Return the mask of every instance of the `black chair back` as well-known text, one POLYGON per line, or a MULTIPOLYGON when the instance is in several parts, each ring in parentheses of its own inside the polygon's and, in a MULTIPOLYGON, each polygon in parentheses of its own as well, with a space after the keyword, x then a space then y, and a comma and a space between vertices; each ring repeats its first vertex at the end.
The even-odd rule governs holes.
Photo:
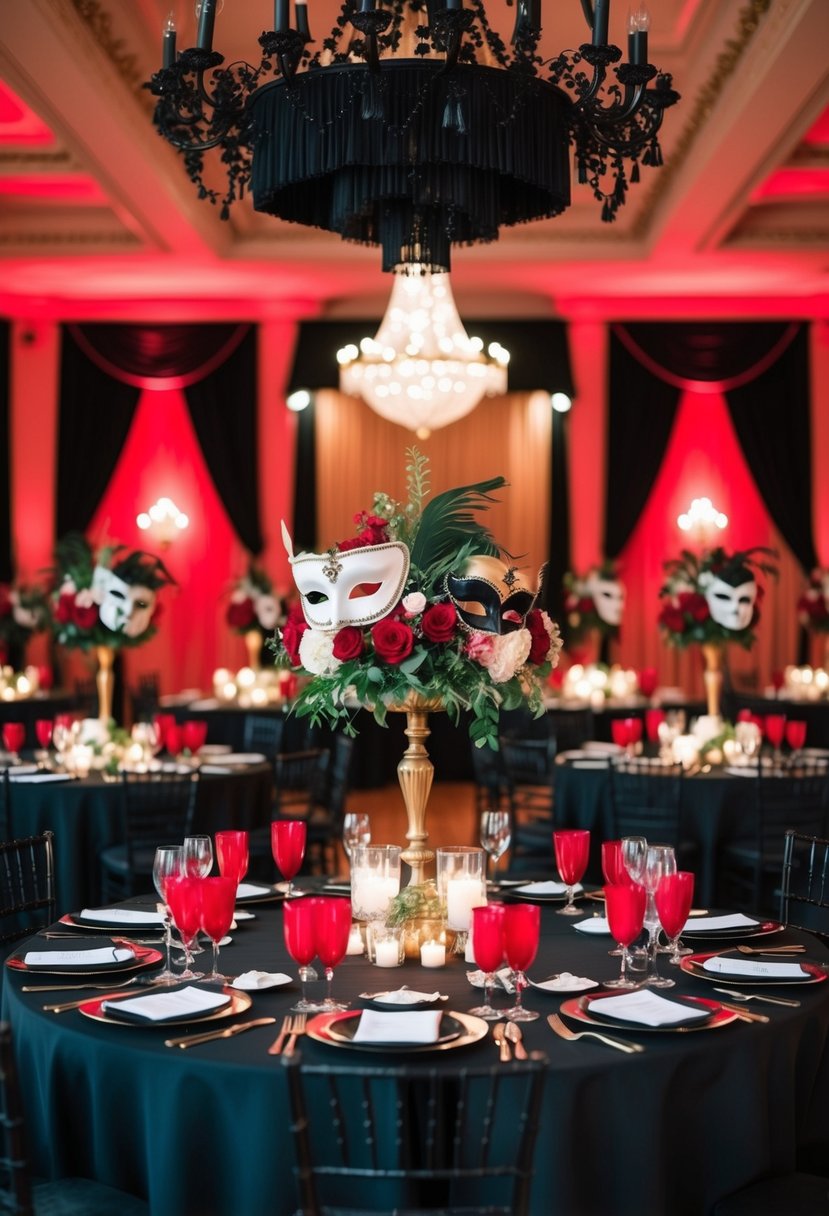
POLYGON ((542 864, 548 866, 551 858, 554 811, 554 790, 556 742, 553 736, 523 738, 502 736, 499 741, 501 761, 506 775, 511 825, 511 836, 509 870, 515 872, 522 870, 528 871, 542 864))
POLYGON ((56 907, 53 832, 47 831, 40 835, 0 842, 0 953, 7 954, 14 944, 53 922, 56 915, 56 907))
POLYGON ((298 1055, 282 1057, 288 1075, 297 1176, 303 1216, 319 1216, 330 1203, 364 1212, 455 1213, 460 1211, 521 1216, 528 1211, 532 1164, 546 1064, 544 1059, 470 1068, 449 1075, 442 1068, 304 1065, 298 1055))
POLYGON ((816 836, 808 835, 789 829, 785 834, 782 879, 780 919, 782 923, 816 933, 829 942, 829 840, 816 836))
POLYGON ((259 752, 264 754, 272 762, 281 749, 284 732, 284 718, 282 714, 251 714, 245 716, 243 731, 243 750, 247 752, 259 752))
POLYGON ((121 801, 125 836, 123 845, 112 846, 101 854, 103 895, 108 902, 152 890, 152 867, 156 847, 161 844, 180 841, 192 830, 195 814, 199 778, 198 769, 181 772, 158 771, 144 772, 125 771, 121 773, 121 801))
POLYGON ((677 851, 677 859, 682 869, 685 861, 680 855, 682 845, 681 830, 683 771, 681 765, 667 764, 656 758, 646 757, 623 757, 614 760, 610 766, 610 782, 613 830, 614 837, 641 835, 651 841, 672 845, 677 851))

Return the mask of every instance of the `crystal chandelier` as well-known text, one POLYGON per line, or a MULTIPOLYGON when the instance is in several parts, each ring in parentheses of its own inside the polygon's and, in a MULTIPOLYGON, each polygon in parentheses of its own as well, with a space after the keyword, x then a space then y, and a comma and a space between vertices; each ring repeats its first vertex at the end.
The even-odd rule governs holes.
POLYGON ((396 275, 388 306, 375 338, 363 338, 359 349, 353 344, 338 351, 341 391, 361 397, 382 417, 414 430, 420 438, 427 438, 432 430, 450 424, 472 411, 484 395, 498 395, 506 392, 509 354, 501 345, 493 342, 485 353, 481 340, 468 337, 455 306, 448 274, 428 272, 396 275))
POLYGON ((153 119, 159 131, 180 153, 201 197, 220 203, 222 216, 249 187, 255 210, 304 225, 339 233, 346 240, 381 246, 384 270, 416 265, 431 271, 449 271, 451 247, 495 240, 501 227, 561 214, 570 203, 571 145, 578 179, 592 188, 605 221, 612 221, 642 166, 662 164, 658 136, 664 111, 678 100, 670 79, 647 62, 648 16, 641 7, 628 18, 628 62, 608 40, 609 0, 581 0, 591 40, 544 63, 537 52, 541 28, 541 0, 516 0, 516 16, 509 47, 491 27, 481 0, 372 0, 345 0, 335 26, 314 52, 306 0, 294 0, 292 25, 289 0, 274 0, 274 29, 259 36, 262 57, 258 67, 240 61, 227 66, 212 46, 217 0, 200 0, 196 45, 177 54, 175 29, 170 21, 163 35, 163 65, 147 85, 158 99, 153 119), (228 176, 223 197, 204 180, 205 154, 218 148, 228 176))

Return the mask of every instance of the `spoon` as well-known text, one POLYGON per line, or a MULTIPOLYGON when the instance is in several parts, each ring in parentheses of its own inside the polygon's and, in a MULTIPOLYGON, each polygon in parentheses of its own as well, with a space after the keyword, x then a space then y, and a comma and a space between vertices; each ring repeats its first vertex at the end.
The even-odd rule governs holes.
POLYGON ((741 953, 749 955, 758 954, 782 954, 805 953, 806 949, 805 945, 791 944, 792 945, 763 948, 749 946, 741 944, 735 948, 741 953))
POLYGON ((504 1029, 505 1037, 510 1040, 513 1045, 515 1058, 518 1060, 527 1060, 527 1053, 523 1043, 523 1036, 520 1028, 515 1022, 506 1022, 504 1029))

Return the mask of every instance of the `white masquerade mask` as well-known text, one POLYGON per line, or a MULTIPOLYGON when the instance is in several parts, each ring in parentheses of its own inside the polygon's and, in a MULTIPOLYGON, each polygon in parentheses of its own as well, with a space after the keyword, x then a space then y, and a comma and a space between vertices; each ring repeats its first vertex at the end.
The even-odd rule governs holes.
POLYGON ((303 613, 307 622, 312 628, 325 632, 335 632, 347 625, 364 626, 372 624, 384 617, 397 605, 404 589, 409 569, 409 550, 401 542, 391 542, 340 552, 334 547, 325 554, 303 553, 293 556, 291 538, 283 522, 282 532, 295 583, 301 595, 303 613))
POLYGON ((625 589, 620 582, 603 578, 598 576, 591 576, 586 582, 589 593, 592 597, 597 614, 602 621, 611 626, 620 626, 622 619, 625 600, 625 589))
POLYGON ((138 584, 129 584, 104 567, 96 566, 93 575, 92 591, 100 598, 99 616, 104 625, 114 632, 120 632, 133 639, 144 633, 149 627, 157 596, 154 590, 138 584))
POLYGON ((756 581, 752 579, 733 586, 716 577, 712 578, 705 590, 705 598, 714 621, 728 630, 741 630, 749 627, 753 618, 755 603, 758 589, 756 581))

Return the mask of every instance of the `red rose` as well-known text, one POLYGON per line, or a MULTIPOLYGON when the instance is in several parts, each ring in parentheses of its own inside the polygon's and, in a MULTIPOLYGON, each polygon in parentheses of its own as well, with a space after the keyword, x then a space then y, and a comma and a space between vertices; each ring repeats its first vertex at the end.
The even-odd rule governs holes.
POLYGON ((281 633, 282 642, 293 666, 300 666, 299 647, 303 634, 309 627, 303 616, 297 617, 292 609, 281 633))
POLYGON ((65 593, 60 595, 55 610, 55 617, 59 624, 67 624, 73 620, 74 596, 72 593, 65 593))
POLYGON ((346 626, 339 630, 335 636, 333 644, 333 656, 342 662, 357 658, 362 654, 364 646, 362 631, 354 626, 346 626))
POLYGON ((456 631, 457 617, 454 605, 447 603, 440 603, 426 607, 422 617, 422 633, 430 641, 436 643, 445 643, 451 641, 456 631))
POLYGON ((72 606, 72 619, 75 625, 81 629, 92 629, 98 622, 99 617, 98 612, 98 607, 95 603, 87 607, 81 607, 75 601, 72 606))
POLYGON ((537 609, 533 609, 528 613, 525 624, 531 636, 531 646, 528 658, 529 662, 536 665, 543 663, 546 659, 550 649, 550 638, 544 623, 541 611, 537 609))
POLYGON ((583 597, 578 600, 577 609, 581 614, 586 615, 595 611, 595 605, 594 600, 590 597, 583 597))
POLYGON ((412 652, 414 641, 414 635, 412 629, 402 621, 389 618, 384 618, 372 627, 371 634, 375 652, 378 658, 390 664, 399 664, 412 652))
POLYGON ((671 632, 680 633, 684 632, 685 628, 685 620, 684 615, 680 609, 670 604, 666 604, 663 608, 659 616, 659 624, 671 632))
POLYGON ((696 592, 680 592, 677 597, 679 610, 690 615, 694 621, 700 623, 706 620, 710 614, 707 602, 704 596, 696 592))
POLYGON ((346 552, 358 548, 367 546, 373 543, 368 535, 362 534, 358 536, 337 542, 336 547, 339 552, 346 552))
POLYGON ((255 618, 254 604, 250 596, 238 601, 231 601, 227 609, 226 618, 228 625, 233 628, 246 629, 253 625, 255 618))

